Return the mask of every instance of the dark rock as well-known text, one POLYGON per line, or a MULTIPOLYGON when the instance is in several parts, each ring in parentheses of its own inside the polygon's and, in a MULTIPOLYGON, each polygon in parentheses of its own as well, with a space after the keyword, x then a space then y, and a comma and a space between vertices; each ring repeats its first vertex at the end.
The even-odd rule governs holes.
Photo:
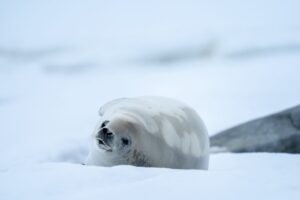
POLYGON ((274 114, 247 122, 237 126, 221 132, 215 135, 210 138, 211 149, 212 153, 217 152, 273 152, 300 153, 300 105, 284 111, 274 114))

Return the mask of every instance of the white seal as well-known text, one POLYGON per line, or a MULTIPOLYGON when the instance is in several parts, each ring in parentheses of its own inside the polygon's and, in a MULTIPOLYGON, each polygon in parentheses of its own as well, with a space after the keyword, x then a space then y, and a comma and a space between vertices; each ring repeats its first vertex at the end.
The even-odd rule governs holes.
POLYGON ((204 124, 196 111, 179 101, 162 97, 140 97, 136 98, 124 98, 111 101, 101 107, 99 113, 101 118, 92 137, 92 142, 89 155, 85 164, 90 165, 111 166, 118 165, 126 165, 173 168, 184 169, 208 169, 209 157, 209 141, 207 131, 204 124))

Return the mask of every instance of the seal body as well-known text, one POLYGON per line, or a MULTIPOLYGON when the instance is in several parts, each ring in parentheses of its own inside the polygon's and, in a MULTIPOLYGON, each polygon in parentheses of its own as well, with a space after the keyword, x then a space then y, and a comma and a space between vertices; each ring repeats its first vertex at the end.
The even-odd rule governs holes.
POLYGON ((209 159, 209 141, 207 131, 204 124, 196 111, 183 103, 169 98, 161 97, 139 97, 135 98, 124 98, 111 101, 101 107, 99 113, 101 118, 92 137, 90 152, 87 159, 86 164, 89 165, 112 166, 117 165, 128 165, 185 169, 208 169, 209 159))

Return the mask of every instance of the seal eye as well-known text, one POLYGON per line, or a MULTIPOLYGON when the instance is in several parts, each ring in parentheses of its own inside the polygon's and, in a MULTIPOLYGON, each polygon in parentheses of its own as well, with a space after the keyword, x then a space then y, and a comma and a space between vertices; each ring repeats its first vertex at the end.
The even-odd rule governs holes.
POLYGON ((123 144, 126 145, 130 144, 129 143, 129 140, 125 138, 123 138, 121 139, 123 144))

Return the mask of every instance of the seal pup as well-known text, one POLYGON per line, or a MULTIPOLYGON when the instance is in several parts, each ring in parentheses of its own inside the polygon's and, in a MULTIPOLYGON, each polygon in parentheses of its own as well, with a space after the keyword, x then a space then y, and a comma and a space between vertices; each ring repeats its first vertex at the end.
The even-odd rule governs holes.
POLYGON ((158 167, 182 169, 208 169, 209 159, 209 141, 207 131, 204 124, 196 111, 180 101, 163 97, 139 97, 135 98, 124 98, 111 101, 103 105, 99 110, 100 120, 93 135, 89 154, 85 164, 90 165, 111 166, 120 165, 128 165, 152 167, 158 167))

